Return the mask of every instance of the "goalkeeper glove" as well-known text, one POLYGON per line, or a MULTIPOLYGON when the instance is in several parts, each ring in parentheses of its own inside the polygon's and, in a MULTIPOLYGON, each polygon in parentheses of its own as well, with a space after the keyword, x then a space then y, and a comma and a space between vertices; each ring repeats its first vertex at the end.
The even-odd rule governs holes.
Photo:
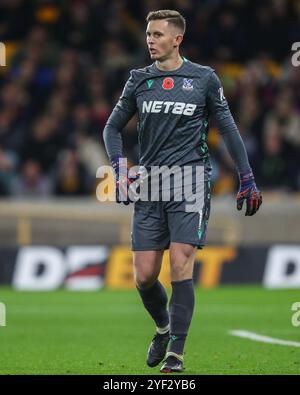
POLYGON ((131 184, 137 180, 139 176, 137 172, 133 176, 129 176, 129 172, 127 166, 127 159, 123 157, 117 157, 112 158, 111 163, 114 170, 115 176, 115 180, 116 202, 119 203, 123 203, 125 206, 134 201, 130 199, 128 194, 131 184))
POLYGON ((246 200, 246 211, 245 215, 250 216, 254 215, 258 210, 262 202, 262 194, 258 189, 255 183, 254 177, 252 171, 246 173, 239 173, 240 185, 239 191, 236 197, 237 203, 237 209, 240 210, 242 209, 244 200, 246 200))

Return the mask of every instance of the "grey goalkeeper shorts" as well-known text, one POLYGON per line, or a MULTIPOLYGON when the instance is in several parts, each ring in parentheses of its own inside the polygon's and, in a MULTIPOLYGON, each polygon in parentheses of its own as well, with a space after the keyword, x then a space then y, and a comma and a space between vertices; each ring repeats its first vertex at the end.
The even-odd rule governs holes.
MULTIPOLYGON (((205 171, 205 177, 197 191, 199 200, 197 204, 192 204, 189 199, 184 198, 180 201, 175 201, 173 198, 168 201, 138 201, 134 203, 134 207, 131 226, 131 247, 132 251, 164 250, 169 248, 170 242, 174 242, 190 244, 200 249, 205 245, 210 209, 211 192, 210 191, 210 182, 207 176, 210 172, 205 171)), ((192 191, 195 193, 196 183, 192 186, 192 191)))

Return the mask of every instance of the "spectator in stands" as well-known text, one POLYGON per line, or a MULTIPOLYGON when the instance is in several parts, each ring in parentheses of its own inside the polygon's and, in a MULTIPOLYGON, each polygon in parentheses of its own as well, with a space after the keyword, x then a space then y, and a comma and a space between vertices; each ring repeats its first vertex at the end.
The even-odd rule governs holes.
POLYGON ((277 121, 280 127, 280 131, 282 135, 283 139, 300 148, 300 116, 297 112, 295 108, 295 103, 292 90, 286 88, 278 95, 274 109, 267 118, 267 122, 271 122, 272 123, 277 121))
POLYGON ((285 141, 280 129, 280 124, 275 120, 265 124, 263 144, 262 150, 257 156, 256 161, 253 162, 253 167, 259 183, 266 189, 271 190, 285 190, 290 191, 295 188, 295 181, 299 167, 296 166, 296 154, 294 148, 289 143, 285 141))
MULTIPOLYGON (((0 144, 2 152, 2 176, 8 180, 16 171, 23 178, 24 165, 29 161, 37 162, 42 177, 53 177, 58 166, 57 159, 64 150, 70 150, 79 157, 67 172, 77 174, 75 178, 80 179, 81 170, 75 171, 83 160, 88 176, 95 170, 95 159, 89 160, 86 149, 91 149, 91 158, 100 158, 102 154, 93 148, 102 141, 102 130, 111 111, 121 93, 120 89, 127 78, 130 69, 140 67, 148 57, 144 48, 144 19, 147 12, 156 8, 176 8, 184 14, 190 27, 184 49, 185 55, 193 61, 208 65, 214 65, 222 80, 226 97, 236 118, 248 151, 250 162, 254 161, 258 167, 264 153, 274 162, 274 156, 286 155, 285 146, 293 153, 286 159, 293 160, 293 171, 288 171, 291 182, 289 188, 300 190, 299 148, 300 144, 300 68, 291 67, 291 44, 299 39, 300 9, 296 1, 271 1, 255 2, 229 0, 219 1, 176 0, 112 1, 79 1, 60 3, 50 1, 45 3, 16 0, 3 0, 0 5, 0 41, 7 44, 7 67, 0 69, 0 144), (268 122, 278 124, 284 143, 277 153, 264 130, 272 129, 268 122)), ((216 140, 212 151, 215 170, 216 191, 230 194, 232 169, 220 141, 216 140)), ((132 164, 138 161, 137 143, 137 132, 129 123, 125 129, 125 149, 132 164)), ((95 184, 88 182, 88 186, 73 189, 91 195, 95 184)), ((2 193, 9 193, 8 183, 2 181, 2 193)), ((280 187, 274 178, 274 188, 280 187)), ((265 184, 272 190, 272 184, 265 184)))
POLYGON ((56 125, 54 120, 49 115, 45 114, 36 120, 34 124, 32 132, 24 142, 20 155, 21 163, 23 163, 29 160, 33 160, 38 163, 41 169, 45 173, 49 173, 55 163, 58 153, 61 148, 60 137, 57 130, 54 129, 56 125))
POLYGON ((91 185, 96 182, 96 173, 99 166, 109 164, 105 151, 96 139, 83 130, 78 130, 75 136, 75 144, 78 158, 79 162, 83 164, 88 174, 90 181, 91 185))
POLYGON ((0 147, 0 196, 6 196, 10 194, 11 193, 12 183, 13 179, 15 175, 16 165, 16 157, 14 153, 13 152, 5 151, 0 147))
POLYGON ((91 189, 89 183, 91 181, 85 168, 83 164, 79 161, 78 156, 76 151, 70 149, 62 152, 58 164, 56 171, 55 177, 54 192, 57 196, 80 196, 88 194, 91 189))
POLYGON ((21 167, 21 174, 16 178, 12 184, 12 194, 16 197, 33 197, 46 198, 50 196, 51 192, 51 182, 49 178, 42 171, 40 164, 36 161, 30 159, 25 161, 21 167))

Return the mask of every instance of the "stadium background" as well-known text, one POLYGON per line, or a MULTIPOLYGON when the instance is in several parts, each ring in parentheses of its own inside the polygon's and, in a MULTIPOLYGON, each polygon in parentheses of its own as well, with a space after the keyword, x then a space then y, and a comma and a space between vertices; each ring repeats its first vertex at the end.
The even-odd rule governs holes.
MULTIPOLYGON (((52 308, 50 300, 69 305, 73 299, 80 304, 78 296, 57 289, 102 291, 95 294, 91 292, 92 303, 101 305, 114 292, 110 299, 126 303, 134 303, 140 315, 144 316, 139 300, 119 289, 134 289, 129 245, 131 207, 96 201, 96 191, 101 182, 96 176, 97 167, 108 163, 103 144, 102 133, 106 121, 121 92, 130 70, 150 63, 145 44, 145 16, 149 10, 171 8, 182 12, 187 21, 187 31, 181 53, 191 60, 215 68, 222 81, 225 94, 245 144, 258 186, 263 192, 264 203, 258 214, 248 219, 236 211, 234 198, 239 184, 233 164, 216 129, 211 125, 208 141, 213 165, 213 198, 207 248, 197 254, 194 278, 209 307, 210 300, 204 288, 217 292, 218 284, 245 285, 232 293, 232 312, 236 298, 254 303, 260 303, 267 317, 270 311, 263 295, 244 286, 251 283, 263 288, 291 288, 289 296, 273 294, 271 304, 278 300, 278 311, 273 307, 273 315, 289 316, 291 303, 296 302, 300 283, 300 247, 299 243, 300 199, 300 68, 292 65, 292 43, 300 41, 300 3, 295 0, 248 1, 244 0, 159 0, 105 0, 43 1, 3 0, 0 5, 0 41, 6 46, 6 66, 0 67, 0 286, 0 301, 6 303, 8 319, 14 320, 21 310, 26 313, 26 300, 39 311, 43 311, 41 301, 52 308), (53 291, 49 293, 22 293, 15 290, 53 291)), ((124 150, 131 164, 136 164, 138 159, 136 121, 134 117, 123 131, 124 150)), ((166 252, 161 278, 164 284, 169 285, 169 271, 166 252)), ((5 372, 20 372, 13 363, 5 372)), ((285 322, 283 331, 292 331, 290 323, 285 322)), ((299 339, 299 332, 288 333, 294 340, 299 339)), ((215 300, 222 310, 223 297, 215 300)), ((106 372, 114 372, 112 365, 106 372)), ((75 372, 83 371, 77 365, 75 372)))

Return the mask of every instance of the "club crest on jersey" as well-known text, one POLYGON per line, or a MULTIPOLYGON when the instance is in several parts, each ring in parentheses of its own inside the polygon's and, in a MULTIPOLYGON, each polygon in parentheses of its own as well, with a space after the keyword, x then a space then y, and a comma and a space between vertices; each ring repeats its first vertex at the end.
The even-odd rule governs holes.
POLYGON ((165 90, 169 90, 173 89, 174 85, 174 81, 173 78, 168 77, 163 80, 162 86, 165 90))
POLYGON ((182 89, 188 91, 194 90, 193 89, 193 79, 189 79, 185 78, 183 80, 183 84, 182 89))

